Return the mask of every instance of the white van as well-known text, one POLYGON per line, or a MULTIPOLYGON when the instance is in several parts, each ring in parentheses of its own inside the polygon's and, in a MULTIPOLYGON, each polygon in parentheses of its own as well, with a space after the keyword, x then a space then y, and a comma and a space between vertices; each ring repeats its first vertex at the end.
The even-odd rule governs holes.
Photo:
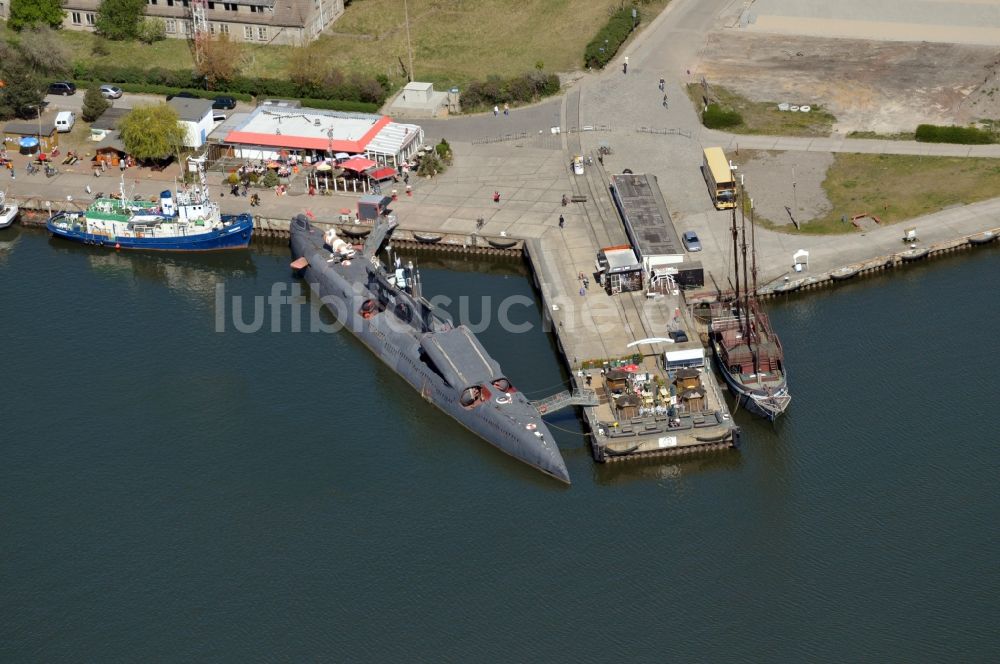
POLYGON ((57 131, 63 133, 71 131, 75 123, 76 115, 73 111, 64 111, 57 114, 55 120, 55 126, 57 131))

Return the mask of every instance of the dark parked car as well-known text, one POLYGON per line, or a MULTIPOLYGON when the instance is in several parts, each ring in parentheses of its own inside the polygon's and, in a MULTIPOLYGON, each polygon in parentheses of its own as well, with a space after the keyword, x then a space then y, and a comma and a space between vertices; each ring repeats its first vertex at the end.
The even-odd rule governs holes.
POLYGON ((199 98, 198 95, 188 91, 181 91, 175 94, 171 94, 166 96, 166 100, 168 101, 174 98, 188 98, 195 99, 199 98))
POLYGON ((73 82, 65 81, 60 81, 58 82, 54 82, 49 85, 48 94, 55 94, 67 96, 75 94, 77 89, 75 84, 73 82))
POLYGON ((219 96, 214 99, 212 108, 216 110, 230 110, 235 108, 237 103, 235 98, 228 96, 219 96))
POLYGON ((670 338, 676 343, 683 343, 689 340, 684 330, 677 329, 679 330, 673 330, 668 333, 670 338))

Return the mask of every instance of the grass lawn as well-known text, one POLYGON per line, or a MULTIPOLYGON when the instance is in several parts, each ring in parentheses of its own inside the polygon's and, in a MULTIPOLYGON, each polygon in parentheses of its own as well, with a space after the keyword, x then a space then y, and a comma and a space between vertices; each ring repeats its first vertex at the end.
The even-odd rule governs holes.
MULTIPOLYGON (((492 75, 511 76, 534 70, 539 62, 549 73, 581 69, 585 45, 608 20, 611 3, 574 0, 522 0, 512 3, 508 0, 408 0, 415 80, 434 82, 439 89, 492 75)), ((314 45, 336 66, 346 73, 385 74, 398 85, 404 81, 402 65, 409 67, 403 2, 396 0, 362 0, 354 2, 314 45)), ((61 31, 76 60, 189 70, 194 62, 186 40, 168 39, 152 45, 109 42, 109 56, 95 56, 92 51, 96 37, 88 32, 61 31)), ((292 46, 244 46, 244 76, 286 77, 292 46)), ((654 0, 641 8, 647 24, 668 4, 669 0, 654 0)))
MULTIPOLYGON (((752 101, 723 87, 709 85, 710 102, 718 103, 722 108, 739 112, 743 119, 743 123, 733 127, 728 127, 724 130, 732 133, 794 136, 830 136, 836 117, 817 106, 813 106, 809 113, 778 111, 777 102, 760 102, 752 101)), ((698 83, 687 84, 687 91, 699 112, 703 105, 704 88, 698 83)))
POLYGON ((783 232, 809 234, 833 234, 855 232, 854 225, 840 221, 843 215, 852 216, 865 213, 879 216, 883 225, 899 223, 955 205, 967 204, 995 197, 1000 187, 1000 163, 999 159, 838 153, 822 185, 833 206, 832 212, 822 218, 803 223, 800 232, 785 224, 775 224, 758 216, 757 221, 766 227, 783 232))

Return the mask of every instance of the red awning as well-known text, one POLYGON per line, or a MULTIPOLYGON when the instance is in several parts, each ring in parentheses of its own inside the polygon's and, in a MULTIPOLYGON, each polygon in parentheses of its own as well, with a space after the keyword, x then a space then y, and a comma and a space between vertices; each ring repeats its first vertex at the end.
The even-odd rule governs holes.
POLYGON ((371 167, 376 165, 375 161, 360 156, 356 156, 338 165, 339 167, 348 170, 360 173, 371 167))
POLYGON ((376 181, 389 179, 394 177, 396 174, 396 169, 389 167, 384 167, 376 169, 372 169, 367 172, 368 176, 376 181))

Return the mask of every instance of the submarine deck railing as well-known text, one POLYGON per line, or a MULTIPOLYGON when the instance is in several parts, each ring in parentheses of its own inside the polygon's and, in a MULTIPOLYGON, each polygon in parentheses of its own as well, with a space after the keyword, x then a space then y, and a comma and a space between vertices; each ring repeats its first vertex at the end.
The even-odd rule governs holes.
POLYGON ((547 414, 572 406, 585 406, 593 407, 599 405, 599 400, 595 390, 582 388, 571 391, 563 391, 539 400, 531 401, 531 405, 535 407, 541 414, 547 414))

